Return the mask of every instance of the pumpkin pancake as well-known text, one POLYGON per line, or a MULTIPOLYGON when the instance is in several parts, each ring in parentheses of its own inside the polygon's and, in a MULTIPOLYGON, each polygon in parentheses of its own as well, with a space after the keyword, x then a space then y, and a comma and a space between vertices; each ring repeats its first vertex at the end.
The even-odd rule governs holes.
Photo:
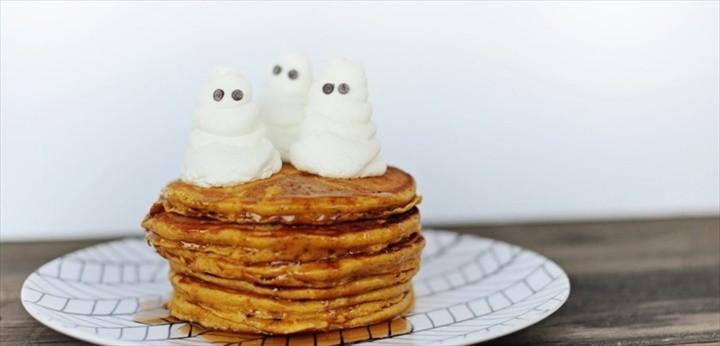
POLYGON ((362 277, 356 279, 347 283, 326 288, 293 288, 258 285, 242 280, 222 278, 211 274, 190 271, 185 267, 171 263, 171 270, 175 273, 193 277, 219 287, 248 292, 260 295, 284 299, 297 300, 312 299, 310 300, 325 299, 330 299, 355 295, 386 287, 408 282, 417 272, 419 268, 415 268, 394 274, 384 274, 362 277))
POLYGON ((252 265, 234 261, 223 256, 184 249, 162 247, 159 243, 154 243, 152 238, 148 239, 160 255, 176 265, 183 266, 194 272, 209 273, 216 276, 231 279, 239 279, 263 285, 267 285, 291 287, 331 287, 339 284, 343 284, 362 276, 397 273, 415 268, 419 266, 421 252, 425 242, 421 234, 415 233, 407 240, 394 244, 379 252, 371 254, 356 254, 333 259, 308 262, 292 262, 282 261, 252 265))
POLYGON ((170 279, 174 292, 168 306, 173 317, 196 322, 207 328, 238 332, 283 334, 353 328, 390 320, 411 309, 414 302, 411 279, 419 271, 421 252, 426 242, 421 233, 420 216, 416 206, 420 201, 413 177, 391 166, 383 176, 355 179, 331 179, 301 172, 286 164, 279 173, 265 179, 233 186, 204 188, 177 181, 170 183, 143 221, 148 243, 170 263, 170 279))
POLYGON ((301 315, 279 315, 269 319, 255 316, 254 311, 239 309, 235 306, 231 307, 223 305, 209 305, 198 302, 190 297, 185 296, 182 291, 174 290, 172 298, 168 305, 171 315, 180 319, 196 322, 208 328, 245 333, 286 334, 314 331, 324 331, 350 328, 378 323, 400 315, 412 308, 415 299, 411 289, 402 295, 388 300, 374 301, 336 309, 329 309, 324 313, 309 318, 301 315))
POLYGON ((290 300, 267 297, 246 292, 220 287, 192 277, 174 273, 170 273, 171 282, 175 290, 188 297, 192 297, 195 302, 210 306, 234 307, 248 311, 256 311, 254 315, 261 318, 275 318, 279 316, 300 316, 309 317, 320 314, 326 314, 328 310, 335 310, 353 306, 363 303, 389 300, 404 294, 411 288, 411 284, 408 282, 362 293, 354 296, 317 300, 290 300))
POLYGON ((243 263, 254 263, 280 261, 300 261, 304 262, 339 257, 352 254, 377 252, 403 240, 420 230, 419 214, 416 208, 404 214, 385 219, 379 219, 329 225, 322 227, 302 225, 252 225, 230 224, 214 220, 193 218, 157 210, 161 208, 153 208, 156 212, 149 215, 143 223, 144 228, 150 230, 147 236, 149 242, 157 246, 170 249, 184 249, 221 256, 243 263))
POLYGON ((327 178, 299 171, 286 163, 279 172, 269 178, 232 186, 203 188, 178 180, 172 182, 165 187, 161 198, 167 211, 198 218, 208 218, 229 222, 248 224, 269 223, 288 224, 324 225, 353 220, 383 218, 407 212, 420 202, 420 198, 416 193, 415 181, 409 174, 395 167, 389 167, 383 176, 352 179, 339 179, 327 178))

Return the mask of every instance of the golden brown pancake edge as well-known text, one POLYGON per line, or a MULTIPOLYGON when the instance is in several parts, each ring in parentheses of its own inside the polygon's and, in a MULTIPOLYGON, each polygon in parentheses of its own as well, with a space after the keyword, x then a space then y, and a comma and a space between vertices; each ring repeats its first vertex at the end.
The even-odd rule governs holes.
POLYGON ((149 215, 142 224, 148 232, 147 237, 149 243, 162 247, 191 250, 225 256, 231 259, 248 263, 279 261, 300 261, 304 262, 345 256, 352 254, 376 252, 401 241, 420 231, 420 219, 416 207, 407 213, 387 219, 360 221, 324 226, 252 225, 229 224, 211 220, 197 219, 166 212, 159 212, 149 215))

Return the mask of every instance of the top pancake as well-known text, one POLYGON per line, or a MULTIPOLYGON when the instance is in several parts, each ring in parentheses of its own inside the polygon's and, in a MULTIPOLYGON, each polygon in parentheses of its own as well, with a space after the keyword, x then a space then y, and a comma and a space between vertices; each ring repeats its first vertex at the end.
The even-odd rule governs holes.
POLYGON ((232 186, 204 188, 177 180, 167 185, 161 197, 165 210, 192 217, 199 217, 244 224, 255 223, 271 223, 317 225, 365 219, 382 218, 406 212, 421 201, 416 194, 415 180, 408 173, 391 166, 383 176, 352 179, 339 179, 327 178, 300 171, 286 163, 279 172, 269 178, 232 186))

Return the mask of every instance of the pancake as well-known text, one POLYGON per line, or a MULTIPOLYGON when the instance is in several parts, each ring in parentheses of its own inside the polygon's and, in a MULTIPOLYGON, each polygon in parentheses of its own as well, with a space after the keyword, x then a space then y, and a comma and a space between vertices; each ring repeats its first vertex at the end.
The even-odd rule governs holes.
POLYGON ((336 309, 328 309, 324 314, 319 314, 313 318, 289 315, 268 319, 255 316, 252 311, 239 310, 235 307, 229 307, 221 305, 209 305, 200 303, 186 296, 180 291, 175 290, 168 305, 171 315, 180 319, 196 322, 208 328, 245 333, 286 334, 315 331, 325 331, 350 328, 377 323, 391 319, 409 310, 414 302, 414 296, 411 290, 393 299, 363 303, 348 307, 336 309))
POLYGON ((245 224, 271 223, 285 224, 324 225, 354 220, 383 218, 407 212, 420 202, 420 197, 416 193, 415 181, 410 175, 395 167, 388 167, 387 172, 381 176, 355 179, 337 179, 327 178, 299 171, 286 163, 279 172, 269 178, 232 186, 203 188, 177 180, 167 185, 162 194, 161 199, 167 211, 197 218, 208 218, 222 221, 245 224))
POLYGON ((406 293, 412 287, 409 282, 404 283, 366 292, 353 296, 319 300, 290 300, 267 297, 246 292, 220 287, 192 277, 174 273, 170 273, 171 283, 176 291, 187 297, 193 297, 193 301, 200 304, 211 306, 219 306, 247 311, 254 311, 254 315, 260 318, 267 318, 272 319, 281 316, 296 316, 300 318, 312 318, 312 316, 364 303, 390 300, 406 293))
POLYGON ((286 163, 280 172, 269 178, 232 186, 203 188, 179 181, 168 184, 143 221, 148 243, 169 262, 173 295, 167 306, 173 317, 196 322, 206 328, 246 333, 283 334, 355 328, 390 320, 411 309, 414 303, 411 278, 419 271, 421 252, 426 242, 421 233, 420 215, 416 205, 420 202, 413 177, 391 166, 383 176, 355 179, 331 179, 301 172, 286 163))
POLYGON ((163 247, 157 243, 153 243, 153 238, 147 238, 159 254, 177 266, 182 266, 194 272, 207 273, 224 278, 248 281, 256 284, 289 287, 332 287, 336 285, 344 284, 363 276, 403 272, 418 267, 420 260, 420 254, 425 243, 424 239, 419 233, 415 233, 409 238, 399 243, 391 245, 379 252, 371 254, 356 254, 335 259, 307 262, 289 262, 283 261, 250 265, 234 261, 223 256, 191 250, 163 247))
POLYGON ((183 249, 222 256, 242 263, 253 263, 279 261, 300 261, 304 262, 345 256, 352 254, 373 253, 382 250, 407 238, 420 230, 420 220, 418 210, 414 208, 406 213, 388 218, 328 225, 323 227, 300 225, 253 225, 229 224, 213 220, 192 218, 173 213, 165 212, 162 206, 158 204, 148 216, 142 226, 151 231, 147 236, 149 241, 156 246, 171 249, 183 249))
POLYGON ((289 288, 285 287, 281 289, 275 286, 266 286, 254 284, 246 281, 234 279, 226 279, 209 274, 190 271, 185 267, 171 264, 171 270, 175 273, 194 277, 198 279, 217 286, 236 290, 248 292, 259 295, 294 300, 312 299, 311 300, 336 298, 355 295, 374 290, 407 282, 416 274, 419 268, 415 268, 397 273, 393 274, 384 274, 361 277, 347 283, 325 288, 289 288))

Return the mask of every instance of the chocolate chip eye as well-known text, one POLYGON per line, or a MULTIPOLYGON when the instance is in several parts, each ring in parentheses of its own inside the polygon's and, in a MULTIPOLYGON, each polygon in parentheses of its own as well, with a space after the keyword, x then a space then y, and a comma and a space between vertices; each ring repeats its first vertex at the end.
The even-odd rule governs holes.
POLYGON ((224 96, 224 91, 221 89, 216 89, 213 93, 213 99, 218 102, 221 101, 224 96))
POLYGON ((293 70, 295 69, 288 71, 288 77, 292 80, 294 80, 298 78, 298 74, 297 70, 293 70))
POLYGON ((349 92, 350 88, 349 88, 348 84, 344 83, 342 83, 338 85, 338 92, 341 94, 346 94, 349 92))
POLYGON ((273 68, 272 73, 275 75, 279 75, 282 71, 282 67, 278 65, 275 65, 273 68))
POLYGON ((232 92, 231 97, 234 99, 232 100, 239 101, 243 99, 244 94, 241 89, 236 89, 232 92))
POLYGON ((329 94, 328 95, 332 93, 334 89, 334 85, 330 83, 327 83, 323 85, 322 90, 325 94, 329 94))

